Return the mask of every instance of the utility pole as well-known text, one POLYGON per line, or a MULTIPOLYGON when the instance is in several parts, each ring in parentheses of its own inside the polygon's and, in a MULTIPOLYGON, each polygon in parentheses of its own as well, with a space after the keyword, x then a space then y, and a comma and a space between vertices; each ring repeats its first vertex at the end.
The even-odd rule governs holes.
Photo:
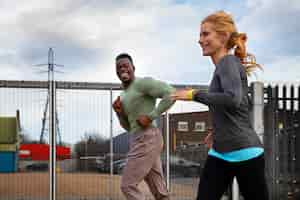
MULTIPOLYGON (((49 48, 48 53, 48 63, 46 64, 40 64, 35 66, 46 66, 48 67, 47 71, 41 71, 43 72, 47 72, 48 74, 48 83, 50 83, 50 80, 54 79, 54 72, 61 72, 53 69, 55 68, 53 67, 63 67, 63 65, 55 64, 54 63, 54 52, 52 48, 49 48)), ((46 127, 47 117, 49 106, 50 93, 50 89, 48 89, 48 92, 44 109, 43 114, 42 123, 42 127, 40 135, 40 143, 44 143, 44 137, 46 133, 48 130, 46 127)), ((55 116, 56 126, 56 131, 58 138, 58 144, 62 145, 62 141, 61 132, 59 128, 59 121, 57 112, 57 108, 55 105, 55 112, 56 118, 55 116)))
POLYGON ((56 198, 56 142, 56 134, 58 134, 60 142, 61 144, 61 136, 58 128, 58 124, 56 104, 56 90, 54 74, 54 66, 62 67, 62 65, 54 64, 54 53, 52 48, 49 48, 48 55, 48 63, 46 64, 41 64, 36 66, 48 66, 48 91, 46 103, 43 115, 42 125, 42 129, 40 137, 40 141, 42 144, 45 131, 47 112, 49 109, 49 140, 50 152, 49 159, 50 157, 49 166, 49 194, 50 192, 49 200, 55 200, 56 198))

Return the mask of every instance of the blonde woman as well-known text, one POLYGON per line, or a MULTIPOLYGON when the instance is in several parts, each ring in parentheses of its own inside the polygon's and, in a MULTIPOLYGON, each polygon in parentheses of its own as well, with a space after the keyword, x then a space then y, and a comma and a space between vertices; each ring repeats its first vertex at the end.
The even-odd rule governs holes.
POLYGON ((260 65, 256 64, 254 56, 246 53, 246 47, 245 43, 247 39, 246 34, 238 32, 231 16, 223 11, 219 11, 206 17, 201 23, 200 38, 199 42, 204 56, 209 56, 215 66, 213 77, 210 83, 208 92, 202 92, 192 89, 182 90, 178 90, 170 96, 175 100, 196 101, 208 105, 213 119, 213 133, 206 138, 206 142, 212 144, 200 179, 197 200, 219 200, 232 181, 235 176, 239 184, 240 190, 245 200, 268 200, 268 194, 264 168, 264 149, 257 135, 251 125, 249 115, 248 86, 247 75, 260 65))

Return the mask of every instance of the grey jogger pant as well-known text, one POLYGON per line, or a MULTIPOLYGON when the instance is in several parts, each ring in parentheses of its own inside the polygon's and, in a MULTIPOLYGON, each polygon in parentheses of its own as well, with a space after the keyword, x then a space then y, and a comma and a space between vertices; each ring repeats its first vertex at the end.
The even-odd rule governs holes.
POLYGON ((160 157, 163 147, 163 140, 161 132, 158 128, 149 128, 142 131, 132 134, 129 152, 127 156, 127 162, 125 167, 123 171, 121 182, 121 190, 128 200, 144 200, 145 198, 144 194, 139 190, 138 185, 144 180, 147 184, 151 192, 156 200, 168 200, 168 193, 166 185, 163 176, 161 161, 160 157))

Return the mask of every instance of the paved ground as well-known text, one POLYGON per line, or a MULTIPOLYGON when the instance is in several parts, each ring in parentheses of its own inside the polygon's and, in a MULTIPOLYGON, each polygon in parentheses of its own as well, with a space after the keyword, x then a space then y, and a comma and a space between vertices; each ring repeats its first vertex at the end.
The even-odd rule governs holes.
MULTIPOLYGON (((107 174, 87 173, 59 173, 57 176, 57 200, 125 200, 119 189, 120 176, 116 175, 111 177, 107 174)), ((49 177, 47 173, 14 173, 10 174, 0 174, 0 200, 44 200, 48 199, 49 189, 49 177)), ((197 188, 197 180, 189 178, 191 179, 172 179, 171 188, 171 200, 192 200, 197 188)), ((139 187, 147 193, 147 199, 153 199, 145 183, 142 183, 139 187)))

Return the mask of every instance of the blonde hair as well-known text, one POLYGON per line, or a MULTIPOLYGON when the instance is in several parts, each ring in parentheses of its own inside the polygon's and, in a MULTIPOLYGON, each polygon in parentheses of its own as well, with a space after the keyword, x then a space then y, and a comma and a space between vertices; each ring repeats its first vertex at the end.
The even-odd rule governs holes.
POLYGON ((246 52, 246 47, 247 35, 244 33, 238 33, 236 26, 231 15, 223 11, 218 11, 206 17, 203 19, 202 24, 206 23, 211 23, 213 26, 215 31, 219 33, 229 33, 230 35, 229 39, 227 42, 226 46, 228 50, 229 50, 233 49, 234 53, 234 55, 238 57, 245 68, 247 75, 250 75, 257 67, 261 69, 262 69, 260 65, 256 63, 256 61, 255 56, 246 52))

